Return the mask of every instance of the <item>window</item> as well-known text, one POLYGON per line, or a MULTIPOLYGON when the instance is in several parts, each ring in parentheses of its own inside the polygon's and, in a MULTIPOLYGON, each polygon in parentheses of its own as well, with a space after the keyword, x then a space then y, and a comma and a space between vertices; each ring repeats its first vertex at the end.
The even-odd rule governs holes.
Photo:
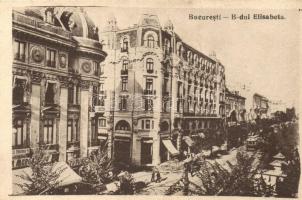
POLYGON ((15 84, 13 90, 13 104, 16 105, 22 104, 24 101, 24 92, 26 81, 27 80, 21 79, 17 79, 19 78, 15 79, 15 84))
POLYGON ((116 125, 115 129, 118 130, 123 130, 130 131, 131 130, 130 126, 128 122, 124 120, 120 120, 122 121, 119 121, 116 125))
POLYGON ((78 120, 68 119, 67 126, 67 140, 68 142, 72 142, 79 141, 79 135, 78 120))
POLYGON ((122 66, 122 70, 126 71, 127 69, 128 71, 128 61, 126 60, 124 60, 122 66))
POLYGON ((44 127, 43 138, 43 142, 46 144, 53 144, 57 143, 55 141, 56 137, 55 139, 54 123, 54 120, 52 119, 45 119, 44 122, 44 127))
POLYGON ((106 127, 106 119, 102 118, 100 118, 98 122, 99 125, 98 126, 102 128, 106 127))
POLYGON ((153 79, 146 79, 146 90, 151 91, 153 90, 153 79))
POLYGON ((122 47, 121 51, 124 52, 128 52, 128 43, 129 43, 127 38, 124 38, 123 40, 122 47))
POLYGON ((15 60, 23 61, 24 63, 25 59, 25 51, 26 43, 18 41, 14 41, 14 56, 15 60))
POLYGON ((125 97, 121 97, 120 102, 120 110, 127 110, 127 98, 125 97))
POLYGON ((180 44, 177 50, 177 55, 180 56, 181 56, 181 54, 182 48, 180 44))
POLYGON ((148 58, 146 61, 146 65, 147 73, 153 73, 154 65, 153 59, 152 58, 148 58))
POLYGON ((53 14, 50 10, 46 10, 45 15, 45 21, 48 23, 53 23, 53 14))
POLYGON ((93 71, 95 76, 99 76, 99 63, 97 62, 93 62, 93 71))
POLYGON ((100 105, 98 104, 99 98, 99 87, 97 86, 93 86, 92 89, 92 100, 94 105, 100 105))
POLYGON ((49 67, 53 67, 53 69, 56 65, 56 51, 54 50, 47 49, 46 56, 46 60, 48 68, 49 67))
POLYGON ((21 119, 15 119, 13 125, 16 130, 13 133, 12 144, 13 148, 23 148, 28 147, 29 143, 29 138, 27 132, 27 124, 25 120, 21 119))
POLYGON ((146 129, 150 129, 150 120, 146 120, 146 129))
POLYGON ((56 88, 55 83, 48 83, 47 86, 45 96, 45 104, 54 104, 55 102, 55 96, 56 90, 55 92, 56 88))
POLYGON ((124 60, 122 64, 121 76, 122 75, 127 75, 128 73, 128 63, 130 63, 126 60, 124 60))
POLYGON ((122 78, 122 91, 127 91, 128 79, 126 78, 122 78))
POLYGON ((152 48, 154 48, 154 41, 155 43, 154 38, 152 35, 148 35, 147 40, 147 47, 152 48))
POLYGON ((100 65, 99 69, 100 71, 100 75, 103 75, 104 73, 104 65, 100 65))
POLYGON ((75 104, 75 105, 79 104, 79 87, 76 85, 71 85, 68 89, 68 104, 75 104))
POLYGON ((153 109, 153 100, 151 99, 145 99, 145 111, 152 111, 153 109))

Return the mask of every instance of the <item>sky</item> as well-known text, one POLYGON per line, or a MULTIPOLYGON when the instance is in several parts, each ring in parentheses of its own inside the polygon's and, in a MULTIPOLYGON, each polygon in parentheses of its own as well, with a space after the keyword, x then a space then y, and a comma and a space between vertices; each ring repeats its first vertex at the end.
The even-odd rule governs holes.
POLYGON ((273 100, 281 100, 289 106, 298 106, 299 76, 299 23, 297 10, 245 10, 219 9, 161 9, 133 8, 92 7, 84 9, 102 31, 109 16, 114 15, 117 20, 118 27, 122 29, 138 23, 141 15, 145 13, 157 14, 162 27, 169 18, 172 22, 176 33, 181 37, 183 41, 207 55, 214 51, 217 57, 226 68, 226 81, 228 86, 235 89, 239 89, 239 85, 249 85, 251 91, 259 93, 273 100), (244 14, 264 14, 282 15, 286 18, 282 20, 231 20, 231 14, 239 15, 244 14), (224 17, 230 17, 217 21, 189 20, 189 14, 200 15, 215 15, 220 14, 224 17))

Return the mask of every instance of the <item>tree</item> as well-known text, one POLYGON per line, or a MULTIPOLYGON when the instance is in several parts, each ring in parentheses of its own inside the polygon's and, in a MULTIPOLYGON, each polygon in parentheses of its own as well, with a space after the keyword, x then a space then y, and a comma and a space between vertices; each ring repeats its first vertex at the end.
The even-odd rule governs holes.
POLYGON ((184 176, 167 190, 166 194, 170 195, 182 190, 184 191, 184 195, 212 195, 235 196, 265 196, 272 195, 272 188, 267 185, 266 184, 263 179, 255 178, 255 175, 258 170, 256 166, 254 166, 254 158, 250 156, 243 152, 238 152, 236 157, 237 159, 237 164, 232 164, 228 162, 229 169, 224 167, 220 164, 216 162, 212 163, 209 162, 204 159, 200 159, 198 162, 200 166, 200 170, 195 173, 198 179, 193 182, 186 178, 188 175, 188 171, 186 167, 184 169, 184 176))
POLYGON ((97 151, 91 152, 90 156, 82 163, 82 165, 79 170, 80 174, 80 176, 82 176, 84 181, 93 185, 98 185, 105 184, 111 182, 114 178, 114 172, 112 164, 112 161, 108 154, 107 142, 106 144, 101 146, 97 151))
POLYGON ((45 193, 51 194, 52 190, 56 188, 60 183, 59 178, 60 176, 66 168, 61 167, 54 169, 54 163, 49 162, 47 155, 45 152, 45 148, 46 147, 42 146, 35 150, 34 150, 32 155, 29 161, 29 167, 31 172, 25 172, 20 175, 16 175, 24 181, 23 183, 15 183, 28 195, 34 195, 47 194, 45 193))
POLYGON ((287 174, 283 181, 278 181, 276 187, 276 191, 278 196, 281 197, 297 197, 299 183, 300 175, 300 161, 299 154, 297 149, 295 149, 292 153, 292 155, 288 165, 285 168, 285 174, 287 174))

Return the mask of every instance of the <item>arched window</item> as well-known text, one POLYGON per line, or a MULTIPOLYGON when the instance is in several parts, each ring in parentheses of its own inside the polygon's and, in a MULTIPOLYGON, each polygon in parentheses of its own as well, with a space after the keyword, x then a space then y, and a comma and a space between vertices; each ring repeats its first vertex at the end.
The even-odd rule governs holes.
POLYGON ((122 70, 125 71, 129 70, 128 69, 128 62, 129 64, 128 60, 123 60, 122 66, 122 70))
POLYGON ((154 67, 154 63, 152 58, 148 58, 146 61, 146 67, 147 73, 153 73, 154 67))
POLYGON ((128 52, 128 48, 129 42, 127 38, 124 38, 122 44, 122 50, 120 51, 124 52, 128 52))
POLYGON ((128 122, 124 120, 119 121, 116 125, 115 130, 121 130, 130 131, 130 126, 128 122))
POLYGON ((155 41, 153 36, 152 35, 148 35, 147 40, 147 47, 152 48, 154 48, 154 43, 155 41))

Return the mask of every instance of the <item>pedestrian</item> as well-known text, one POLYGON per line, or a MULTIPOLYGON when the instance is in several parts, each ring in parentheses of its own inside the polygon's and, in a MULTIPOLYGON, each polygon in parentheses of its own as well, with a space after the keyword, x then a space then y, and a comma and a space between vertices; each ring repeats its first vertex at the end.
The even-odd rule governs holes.
POLYGON ((152 182, 156 182, 156 183, 160 182, 161 178, 160 172, 159 171, 157 167, 154 167, 152 171, 151 183, 152 182))

